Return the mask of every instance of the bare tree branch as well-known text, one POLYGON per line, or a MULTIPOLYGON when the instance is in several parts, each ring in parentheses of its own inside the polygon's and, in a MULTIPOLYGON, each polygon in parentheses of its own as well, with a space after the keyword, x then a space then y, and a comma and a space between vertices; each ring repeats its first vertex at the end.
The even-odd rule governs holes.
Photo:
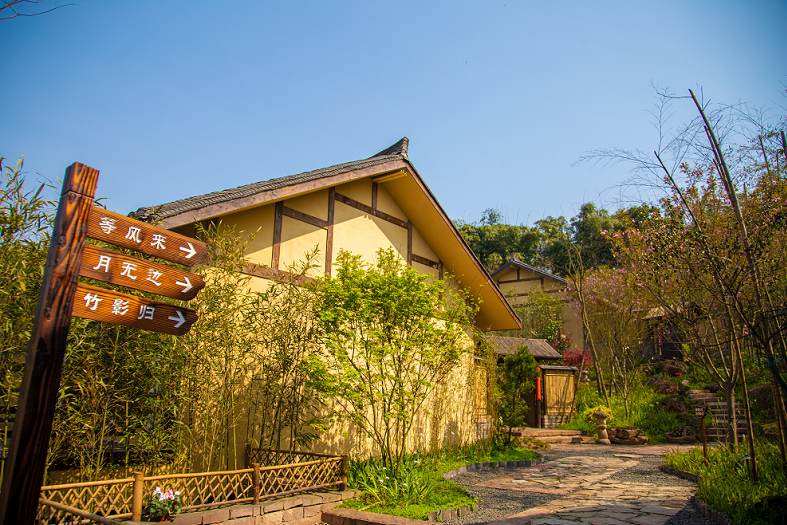
POLYGON ((38 6, 44 0, 1 0, 0 11, 0 21, 13 19, 19 17, 30 17, 39 16, 66 7, 76 5, 72 3, 56 5, 54 0, 51 8, 42 10, 38 6), (35 8, 32 7, 35 4, 35 8))

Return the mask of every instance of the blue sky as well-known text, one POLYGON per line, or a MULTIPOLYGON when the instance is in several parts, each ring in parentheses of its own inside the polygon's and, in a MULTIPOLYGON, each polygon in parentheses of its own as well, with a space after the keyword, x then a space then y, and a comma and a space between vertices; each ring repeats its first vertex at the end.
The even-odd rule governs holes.
MULTIPOLYGON (((651 83, 681 93, 700 86, 713 101, 746 101, 784 113, 787 35, 787 1, 538 2, 378 1, 120 1, 75 0, 79 3, 42 16, 0 21, 0 124, 0 155, 12 162, 24 154, 29 177, 61 178, 66 166, 77 160, 101 170, 98 193, 109 209, 120 212, 371 156, 407 135, 410 140, 410 158, 451 218, 474 222, 486 207, 497 207, 509 222, 529 224, 548 215, 574 215, 583 202, 593 201, 615 209, 615 186, 629 176, 626 166, 573 165, 583 153, 598 148, 655 149, 658 137, 649 112, 656 98, 651 83)), ((694 116, 690 101, 675 104, 675 125, 694 116)))

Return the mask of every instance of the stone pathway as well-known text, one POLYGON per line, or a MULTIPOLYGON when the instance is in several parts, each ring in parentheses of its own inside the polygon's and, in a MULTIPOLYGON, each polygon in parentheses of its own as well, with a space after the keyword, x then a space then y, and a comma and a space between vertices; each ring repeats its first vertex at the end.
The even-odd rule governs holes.
POLYGON ((548 457, 562 456, 535 467, 508 470, 501 476, 490 476, 471 485, 468 489, 503 491, 498 494, 518 494, 531 493, 534 498, 532 506, 520 506, 517 514, 511 506, 509 513, 498 514, 496 520, 482 520, 495 525, 663 525, 667 523, 704 523, 704 518, 696 522, 685 510, 696 490, 696 485, 659 473, 655 468, 663 451, 653 447, 601 447, 597 445, 564 445, 552 449, 559 454, 544 453, 548 457))
POLYGON ((580 456, 559 459, 530 468, 520 470, 513 474, 490 480, 478 485, 486 487, 507 490, 517 490, 550 494, 564 495, 580 488, 588 488, 593 484, 601 481, 622 469, 637 465, 636 461, 613 458, 599 458, 580 456))

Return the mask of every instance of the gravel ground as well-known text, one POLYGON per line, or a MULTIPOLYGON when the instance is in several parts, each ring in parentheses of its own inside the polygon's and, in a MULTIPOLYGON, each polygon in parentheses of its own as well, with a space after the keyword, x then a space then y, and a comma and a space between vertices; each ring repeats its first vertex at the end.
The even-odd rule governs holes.
MULTIPOLYGON (((475 512, 449 521, 450 525, 483 525, 544 504, 564 496, 476 487, 477 483, 515 472, 518 468, 493 468, 480 471, 464 473, 452 479, 464 487, 470 495, 480 500, 475 512)), ((619 471, 608 479, 635 482, 655 483, 660 486, 683 486, 696 487, 695 483, 662 472, 657 469, 663 460, 658 456, 643 456, 638 465, 619 471)), ((669 520, 666 525, 715 525, 715 523, 702 516, 692 499, 683 510, 669 520)), ((600 457, 609 457, 622 451, 601 447, 597 450, 549 450, 542 453, 546 461, 577 455, 600 457)))

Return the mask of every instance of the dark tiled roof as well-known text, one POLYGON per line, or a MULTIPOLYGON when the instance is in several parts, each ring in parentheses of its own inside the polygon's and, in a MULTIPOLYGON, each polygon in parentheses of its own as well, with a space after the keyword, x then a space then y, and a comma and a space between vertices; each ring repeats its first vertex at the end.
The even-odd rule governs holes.
POLYGON ((505 263, 492 273, 493 278, 507 269, 507 268, 512 267, 520 268, 553 280, 561 284, 565 285, 567 284, 567 280, 561 277, 523 262, 512 256, 510 260, 505 263))
POLYGON ((570 366, 548 365, 539 365, 542 370, 559 370, 577 372, 580 370, 576 367, 570 366))
POLYGON ((515 354, 519 346, 526 345, 531 354, 538 360, 545 359, 561 359, 562 355, 558 352, 544 339, 532 339, 496 336, 486 336, 486 339, 495 346, 499 355, 511 355, 515 354))
POLYGON ((222 203, 268 191, 273 190, 374 166, 397 160, 408 160, 407 155, 409 140, 405 137, 395 144, 367 159, 344 163, 316 170, 255 183, 229 189, 183 199, 158 206, 140 208, 136 211, 129 215, 140 220, 164 219, 211 205, 222 203))

